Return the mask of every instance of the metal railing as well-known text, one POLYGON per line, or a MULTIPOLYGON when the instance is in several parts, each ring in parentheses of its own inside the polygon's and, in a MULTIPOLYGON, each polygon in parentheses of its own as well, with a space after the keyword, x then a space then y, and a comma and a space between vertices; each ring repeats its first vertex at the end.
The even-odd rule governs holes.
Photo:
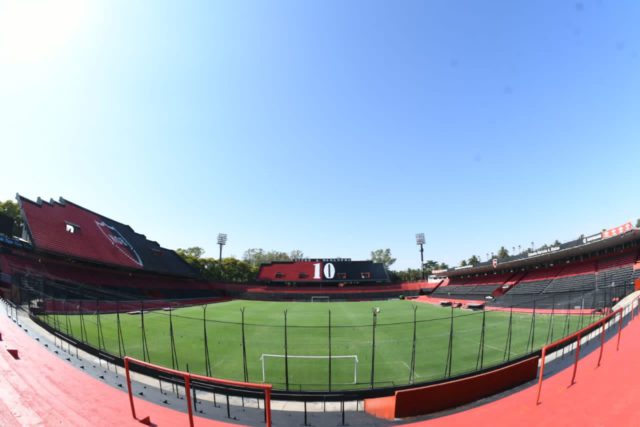
MULTIPOLYGON (((576 345, 572 376, 570 385, 575 384, 578 366, 580 361, 582 339, 595 331, 600 330, 600 336, 599 353, 597 367, 601 365, 606 337, 607 324, 611 322, 610 328, 616 321, 618 325, 617 335, 616 350, 619 351, 623 323, 626 307, 622 307, 584 328, 554 342, 544 346, 541 351, 540 370, 537 387, 536 400, 536 404, 541 404, 541 395, 547 356, 551 350, 557 349, 561 348, 564 344, 571 343, 575 341, 576 345)), ((629 305, 631 320, 634 318, 634 305, 637 307, 640 303, 640 296, 633 299, 629 305)))
POLYGON ((130 365, 135 364, 150 369, 177 377, 183 378, 188 409, 189 426, 194 427, 193 406, 191 395, 191 384, 193 380, 204 382, 236 387, 261 390, 264 392, 264 404, 265 422, 267 427, 271 427, 272 423, 271 418, 271 396, 272 386, 269 384, 261 384, 221 379, 204 376, 176 370, 157 365, 126 356, 124 360, 128 392, 132 415, 134 419, 138 420, 135 408, 130 372, 130 365))

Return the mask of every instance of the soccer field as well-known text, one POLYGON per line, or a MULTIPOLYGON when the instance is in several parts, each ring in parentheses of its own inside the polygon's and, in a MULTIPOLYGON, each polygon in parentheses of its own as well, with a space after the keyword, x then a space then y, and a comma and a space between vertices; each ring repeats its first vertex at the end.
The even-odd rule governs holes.
MULTIPOLYGON (((525 354, 586 325, 594 319, 589 315, 537 315, 502 312, 475 312, 454 308, 452 329, 451 309, 399 300, 368 302, 269 302, 236 300, 228 302, 176 309, 171 312, 160 310, 134 314, 121 313, 119 317, 124 354, 143 360, 143 334, 148 348, 148 359, 153 363, 206 375, 205 328, 212 376, 245 381, 245 362, 248 382, 269 382, 279 389, 285 389, 288 375, 289 390, 328 390, 330 381, 332 390, 371 388, 372 377, 375 387, 410 384, 413 365, 413 382, 418 383, 455 375, 498 364, 525 354), (380 310, 376 320, 374 348, 373 310, 378 306, 380 310), (244 352, 243 343, 242 309, 244 309, 244 352), (286 338, 284 324, 285 309, 287 313, 286 338), (414 327, 414 306, 417 320, 414 327), (329 310, 332 315, 329 329, 329 310), (172 347, 171 330, 174 338, 172 347)), ((43 321, 58 329, 115 355, 119 355, 117 314, 93 314, 78 315, 56 314, 41 316, 43 321)))

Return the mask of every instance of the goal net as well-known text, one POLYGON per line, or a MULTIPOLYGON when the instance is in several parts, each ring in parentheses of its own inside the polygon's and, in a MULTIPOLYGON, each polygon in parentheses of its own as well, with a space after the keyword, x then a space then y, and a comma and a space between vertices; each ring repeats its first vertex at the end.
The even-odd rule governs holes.
MULTIPOLYGON (((329 359, 331 359, 332 383, 337 384, 356 384, 359 359, 357 355, 334 355, 330 356, 326 355, 322 356, 316 355, 287 355, 286 360, 288 365, 289 379, 290 383, 305 384, 324 384, 328 382, 329 367, 329 359)), ((285 355, 281 354, 262 354, 260 358, 262 370, 262 383, 281 383, 285 382, 285 355)))
POLYGON ((330 301, 330 297, 328 296, 312 296, 311 298, 311 302, 328 302, 330 301))

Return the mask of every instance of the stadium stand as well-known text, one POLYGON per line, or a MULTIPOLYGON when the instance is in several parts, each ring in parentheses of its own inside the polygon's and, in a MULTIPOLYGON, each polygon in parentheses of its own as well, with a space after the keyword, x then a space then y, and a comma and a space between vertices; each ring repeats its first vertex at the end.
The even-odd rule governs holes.
MULTIPOLYGON (((510 269, 506 273, 497 271, 474 274, 473 269, 466 269, 462 272, 451 271, 448 283, 439 287, 430 294, 435 298, 449 298, 457 300, 489 300, 490 305, 506 307, 510 306, 521 307, 548 307, 562 305, 581 309, 585 307, 597 308, 609 305, 611 299, 620 298, 634 289, 633 281, 640 276, 637 269, 633 270, 640 255, 638 235, 629 235, 631 242, 621 245, 615 240, 608 241, 608 248, 594 253, 587 252, 571 258, 563 258, 561 253, 556 253, 546 262, 541 264, 532 261, 520 267, 518 272, 510 269)), ((572 251, 578 250, 573 246, 572 251)))
POLYGON ((595 289, 596 277, 594 274, 587 274, 589 275, 569 276, 557 277, 550 282, 542 292, 542 293, 563 292, 583 292, 593 290, 595 289))
POLYGON ((502 285, 496 284, 491 285, 450 285, 439 288, 430 295, 436 297, 446 297, 450 296, 457 299, 482 300, 487 296, 491 296, 495 289, 502 285))
POLYGON ((316 286, 325 285, 390 283, 388 272, 383 264, 370 261, 353 261, 349 259, 308 259, 310 260, 279 261, 261 265, 258 273, 257 280, 264 283, 278 285, 286 284, 316 286))
POLYGON ((114 266, 145 270, 159 273, 185 277, 197 277, 196 272, 174 252, 163 248, 156 242, 150 241, 143 235, 137 233, 130 227, 93 212, 61 198, 59 202, 54 201, 46 202, 39 199, 36 203, 18 194, 18 202, 24 215, 28 235, 34 247, 40 251, 60 255, 68 256, 114 266))
MULTIPOLYGON (((613 303, 628 294, 633 286, 632 280, 640 277, 640 238, 630 234, 598 243, 597 249, 574 242, 565 248, 573 254, 569 257, 562 251, 540 258, 509 260, 520 265, 483 266, 453 273, 437 283, 418 282, 388 283, 387 270, 370 262, 354 262, 343 260, 313 260, 300 263, 274 263, 264 266, 259 277, 263 283, 211 283, 203 281, 172 251, 163 248, 128 227, 62 199, 58 202, 35 202, 19 197, 27 228, 28 242, 0 236, 0 292, 10 291, 13 300, 36 313, 71 313, 79 309, 99 312, 130 310, 160 309, 181 305, 200 304, 232 298, 271 300, 308 300, 315 295, 332 300, 366 300, 418 295, 426 290, 432 296, 462 303, 463 308, 477 302, 496 307, 566 307, 566 311, 593 308, 587 313, 611 313, 613 303), (331 262, 337 276, 316 285, 310 282, 318 262, 331 262), (146 300, 144 308, 138 305, 138 298, 146 300), (48 293, 49 298, 40 300, 36 296, 48 293), (345 269, 336 264, 347 262, 345 269)), ((22 371, 24 378, 11 376, 11 360, 4 351, 0 358, 7 381, 0 388, 0 395, 31 393, 39 401, 30 403, 20 398, 16 407, 37 425, 48 416, 47 423, 81 426, 87 417, 103 416, 95 425, 134 425, 121 413, 103 414, 103 408, 91 415, 84 405, 99 405, 98 393, 106 397, 108 411, 115 412, 114 403, 125 400, 117 390, 103 391, 102 383, 81 378, 60 360, 49 363, 50 354, 34 343, 23 343, 20 328, 0 322, 2 332, 11 331, 7 336, 28 351, 21 369, 33 369, 33 374, 22 371), (55 395, 63 397, 60 411, 49 404, 55 395), (33 375, 46 383, 46 390, 36 390, 37 381, 27 375, 33 375), (46 373, 33 365, 41 357, 46 373), (99 392, 85 391, 84 381, 99 392), (79 414, 70 423, 66 413, 79 414)), ((163 422, 178 423, 166 409, 136 400, 141 407, 158 413, 163 422)), ((11 408, 0 405, 0 425, 16 425, 16 420, 3 417, 2 412, 11 408)), ((482 425, 495 424, 491 419, 479 421, 470 418, 457 418, 463 425, 472 422, 482 425)), ((554 423, 552 418, 536 418, 542 424, 554 423)), ((548 399, 563 399, 562 395, 550 392, 548 399)), ((620 370, 611 369, 608 373, 622 375, 620 370)), ((482 348, 484 353, 484 320, 482 348)), ((476 313, 483 319, 486 313, 476 313)))

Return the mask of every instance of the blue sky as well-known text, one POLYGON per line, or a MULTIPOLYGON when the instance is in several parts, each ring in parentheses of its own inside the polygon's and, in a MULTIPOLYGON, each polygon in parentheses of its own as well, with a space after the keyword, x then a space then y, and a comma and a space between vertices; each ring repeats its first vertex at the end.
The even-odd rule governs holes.
POLYGON ((127 224, 169 248, 199 245, 215 256, 217 232, 230 235, 225 254, 240 256, 247 248, 302 250, 307 256, 367 258, 372 249, 390 247, 400 269, 420 264, 413 234, 426 233, 425 257, 456 264, 462 259, 508 247, 567 240, 640 217, 637 194, 640 126, 640 5, 635 1, 491 1, 368 1, 88 2, 77 0, 11 0, 0 3, 0 141, 4 158, 0 170, 0 199, 12 198, 17 191, 30 198, 63 197, 127 224))

